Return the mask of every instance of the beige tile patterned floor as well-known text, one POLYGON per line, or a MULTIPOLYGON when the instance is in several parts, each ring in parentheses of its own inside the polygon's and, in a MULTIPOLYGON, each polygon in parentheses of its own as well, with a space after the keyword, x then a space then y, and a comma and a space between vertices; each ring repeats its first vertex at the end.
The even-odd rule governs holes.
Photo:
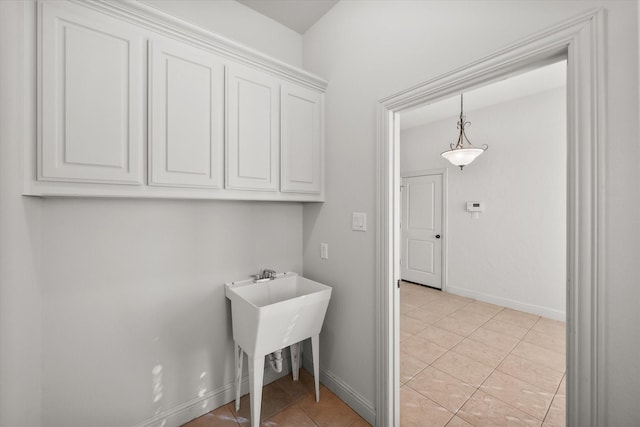
POLYGON ((401 357, 401 426, 439 427, 476 426, 522 426, 565 427, 565 323, 530 314, 449 294, 422 286, 401 282, 401 297, 400 347, 401 357))
MULTIPOLYGON (((261 409, 261 426, 276 427, 365 427, 370 425, 326 387, 321 386, 320 393, 320 402, 315 402, 315 395, 313 378, 306 370, 300 369, 300 381, 293 382, 291 375, 287 375, 263 388, 263 399, 261 409)), ((234 427, 250 425, 250 413, 249 394, 241 398, 241 410, 236 413, 234 401, 183 425, 183 427, 234 427)))
MULTIPOLYGON (((449 294, 425 287, 401 282, 401 335, 400 339, 401 361, 401 427, 417 426, 421 427, 518 426, 565 427, 565 323, 449 294)), ((290 375, 264 387, 260 426, 325 427, 364 427, 370 425, 323 385, 321 389, 321 402, 315 403, 312 375, 301 369, 300 382, 293 382, 290 375)), ((249 425, 249 400, 246 394, 241 401, 241 410, 236 413, 233 402, 188 423, 182 427, 236 427, 249 425)))

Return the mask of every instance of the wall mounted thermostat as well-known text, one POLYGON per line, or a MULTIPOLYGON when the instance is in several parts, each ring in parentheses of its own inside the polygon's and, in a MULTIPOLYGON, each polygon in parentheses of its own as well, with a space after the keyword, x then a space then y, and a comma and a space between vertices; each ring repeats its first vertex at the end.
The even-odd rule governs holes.
POLYGON ((484 203, 479 201, 469 201, 466 205, 466 210, 472 214, 472 218, 474 219, 478 219, 479 217, 479 213, 484 211, 484 203))

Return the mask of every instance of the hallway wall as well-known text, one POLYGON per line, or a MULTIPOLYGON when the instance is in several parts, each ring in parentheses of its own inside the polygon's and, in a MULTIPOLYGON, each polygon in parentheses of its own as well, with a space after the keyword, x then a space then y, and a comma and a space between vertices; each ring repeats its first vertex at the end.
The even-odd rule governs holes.
POLYGON ((635 1, 447 1, 362 1, 341 1, 304 35, 304 67, 330 81, 326 96, 327 121, 326 134, 327 179, 325 204, 304 206, 304 274, 333 286, 333 303, 328 312, 321 339, 323 350, 322 369, 341 379, 361 402, 373 410, 377 375, 375 361, 376 290, 375 286, 376 256, 376 109, 377 101, 479 59, 523 38, 595 8, 605 8, 607 17, 607 50, 606 79, 608 116, 604 213, 606 217, 605 245, 607 252, 606 271, 601 272, 606 284, 602 290, 607 310, 604 323, 605 347, 600 349, 606 361, 606 424, 623 426, 640 424, 635 397, 640 389, 640 366, 637 355, 640 351, 640 337, 631 327, 640 323, 640 312, 637 308, 640 292, 637 282, 637 255, 640 251, 640 198, 638 192, 640 153, 638 141, 638 13, 635 1), (371 228, 365 233, 351 231, 351 212, 366 212, 371 228), (320 260, 319 242, 327 242, 330 247, 330 260, 320 260))
POLYGON ((448 247, 448 278, 446 291, 560 320, 565 320, 566 300, 566 146, 566 88, 559 88, 484 108, 464 111, 471 124, 467 129, 467 135, 474 145, 488 144, 490 149, 462 171, 441 157, 440 153, 456 140, 458 116, 407 129, 400 134, 401 173, 442 168, 448 168, 448 226, 446 232, 448 247), (466 201, 482 201, 485 209, 476 220, 466 210, 466 201))

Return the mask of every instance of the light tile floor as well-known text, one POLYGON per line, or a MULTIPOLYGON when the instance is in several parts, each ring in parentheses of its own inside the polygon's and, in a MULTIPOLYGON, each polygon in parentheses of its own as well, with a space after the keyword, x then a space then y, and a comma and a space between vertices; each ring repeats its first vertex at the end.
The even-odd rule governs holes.
POLYGON ((565 323, 538 316, 449 294, 422 286, 401 282, 401 302, 400 343, 401 359, 400 376, 401 426, 441 426, 454 427, 477 426, 535 426, 552 427, 565 426, 565 323))
MULTIPOLYGON (((400 337, 401 363, 401 427, 416 426, 424 427, 519 426, 565 427, 565 323, 449 294, 402 281, 400 337)), ((321 385, 321 400, 316 404, 312 376, 302 368, 299 382, 293 382, 290 374, 264 387, 260 426, 325 427, 362 427, 370 425, 325 387, 321 385)), ((241 409, 237 414, 232 402, 188 423, 182 427, 236 427, 249 425, 249 400, 246 394, 241 400, 241 409)))
MULTIPOLYGON (((370 425, 328 389, 321 385, 320 392, 320 402, 316 402, 313 377, 305 370, 301 369, 299 382, 293 382, 291 374, 263 387, 263 399, 261 409, 261 426, 270 427, 282 426, 289 427, 365 427, 370 425)), ((234 401, 183 425, 183 427, 245 427, 250 425, 250 410, 249 395, 245 395, 241 399, 240 411, 236 412, 234 401)))

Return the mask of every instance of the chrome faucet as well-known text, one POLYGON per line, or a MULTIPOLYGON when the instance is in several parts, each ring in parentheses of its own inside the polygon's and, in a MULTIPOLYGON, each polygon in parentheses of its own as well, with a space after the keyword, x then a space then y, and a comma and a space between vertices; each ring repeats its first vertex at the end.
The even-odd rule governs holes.
POLYGON ((275 271, 271 269, 264 269, 258 274, 254 275, 254 282, 256 283, 263 282, 275 279, 276 275, 275 271))

